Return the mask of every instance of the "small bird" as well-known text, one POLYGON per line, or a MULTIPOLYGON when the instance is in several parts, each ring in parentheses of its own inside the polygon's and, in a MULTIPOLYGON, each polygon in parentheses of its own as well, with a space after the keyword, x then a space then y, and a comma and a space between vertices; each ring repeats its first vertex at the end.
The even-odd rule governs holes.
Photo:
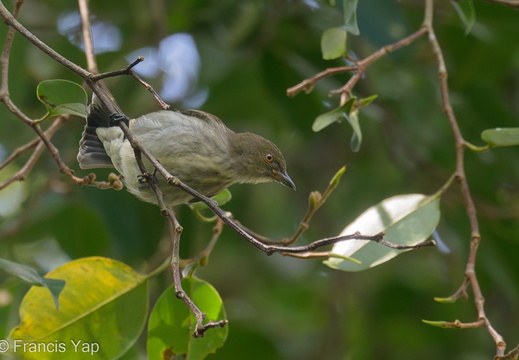
MULTIPOLYGON (((218 117, 199 110, 162 110, 138 117, 129 121, 129 129, 143 145, 170 173, 189 186, 200 193, 210 197, 236 183, 252 183, 277 182, 295 190, 296 186, 286 171, 286 162, 281 152, 276 145, 262 137, 252 133, 236 133, 229 129, 218 117)), ((110 126, 110 115, 95 96, 89 106, 86 125, 83 133, 77 158, 81 169, 104 168, 115 168, 124 178, 124 183, 129 192, 146 202, 157 204, 156 196, 149 184, 143 181, 131 146, 119 126, 110 126)), ((169 185, 162 179, 156 179, 163 194, 166 205, 172 206, 193 201, 193 197, 177 187, 169 185)), ((153 173, 154 169, 148 160, 143 158, 148 174, 153 173)))

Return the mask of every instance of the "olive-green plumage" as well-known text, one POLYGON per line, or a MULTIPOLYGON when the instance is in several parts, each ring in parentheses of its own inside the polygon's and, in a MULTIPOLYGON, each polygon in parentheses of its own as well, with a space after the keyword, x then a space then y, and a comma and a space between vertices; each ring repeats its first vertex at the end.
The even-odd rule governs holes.
MULTIPOLYGON (((173 111, 164 110, 144 115, 129 122, 130 130, 162 165, 172 174, 197 191, 207 196, 213 196, 233 184, 240 183, 278 182, 295 190, 295 185, 287 174, 285 160, 280 150, 271 142, 253 133, 236 133, 226 127, 220 119, 210 114, 195 110, 173 111)), ((95 100, 90 106, 85 129, 80 144, 78 159, 81 168, 85 169, 105 167, 115 167, 124 177, 124 182, 129 192, 146 202, 157 203, 155 195, 148 185, 139 182, 140 172, 135 159, 133 149, 119 127, 109 127, 109 116, 95 100)), ((163 193, 167 205, 171 206, 191 201, 192 197, 180 189, 168 185, 159 178, 159 186, 163 193)), ((148 171, 154 172, 151 165, 145 161, 148 171)))

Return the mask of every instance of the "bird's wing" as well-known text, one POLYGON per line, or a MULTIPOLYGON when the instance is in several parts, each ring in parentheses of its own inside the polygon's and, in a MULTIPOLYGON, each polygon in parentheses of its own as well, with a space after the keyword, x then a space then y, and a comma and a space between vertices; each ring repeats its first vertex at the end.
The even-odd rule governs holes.
POLYGON ((189 109, 185 110, 178 110, 178 112, 184 115, 191 116, 205 121, 209 123, 214 122, 216 122, 223 125, 223 123, 221 119, 216 116, 206 112, 198 110, 194 110, 189 109))
MULTIPOLYGON (((161 110, 153 113, 144 115, 136 119, 130 121, 130 129, 139 135, 152 131, 163 130, 172 126, 177 126, 181 124, 184 124, 182 128, 186 129, 194 129, 201 126, 206 127, 208 126, 219 131, 225 132, 230 131, 219 118, 211 114, 197 110, 182 110, 178 111, 166 110, 161 110)), ((181 128, 177 128, 178 132, 181 128)))

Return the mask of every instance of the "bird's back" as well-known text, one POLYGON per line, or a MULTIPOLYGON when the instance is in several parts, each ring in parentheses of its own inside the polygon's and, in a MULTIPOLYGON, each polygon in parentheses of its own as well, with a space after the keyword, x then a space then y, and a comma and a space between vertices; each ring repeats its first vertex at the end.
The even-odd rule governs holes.
MULTIPOLYGON (((187 111, 169 111, 165 110, 144 115, 130 122, 130 129, 133 133, 158 161, 172 174, 196 190, 208 196, 214 195, 231 184, 231 174, 227 173, 230 166, 229 155, 228 135, 232 132, 217 118, 213 116, 204 116, 205 113, 193 110, 187 111)), ((116 168, 125 175, 125 182, 128 190, 144 200, 154 203, 154 195, 138 182, 139 169, 137 168, 131 145, 126 140, 117 151, 113 151, 108 154, 112 159, 116 168)), ((159 175, 159 183, 168 203, 173 204, 185 202, 191 198, 181 190, 167 185, 159 175)), ((99 138, 104 138, 103 132, 109 129, 98 129, 99 138)), ((110 145, 105 142, 105 149, 110 145)), ((150 164, 148 171, 153 171, 150 164)))

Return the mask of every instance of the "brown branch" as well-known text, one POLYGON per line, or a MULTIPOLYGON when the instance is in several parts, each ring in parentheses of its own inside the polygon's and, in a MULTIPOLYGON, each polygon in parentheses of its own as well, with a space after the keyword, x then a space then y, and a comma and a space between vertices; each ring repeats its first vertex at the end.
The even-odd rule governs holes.
MULTIPOLYGON (((0 170, 1 170, 17 158, 27 151, 32 149, 41 143, 41 139, 38 137, 26 144, 15 149, 8 157, 0 166, 0 170)), ((65 120, 65 116, 61 116, 56 118, 49 128, 45 131, 45 135, 50 139, 57 130, 64 124, 65 120)))
POLYGON ((135 79, 149 91, 164 110, 168 110, 171 106, 169 104, 165 103, 158 93, 155 91, 153 87, 146 82, 138 75, 132 70, 129 70, 129 75, 133 77, 135 79))
POLYGON ((78 4, 81 21, 82 32, 83 42, 87 63, 87 68, 90 72, 95 73, 99 73, 98 69, 95 55, 93 39, 91 31, 91 27, 89 10, 88 5, 88 0, 78 0, 78 4))
MULTIPOLYGON (((12 176, 0 184, 0 191, 16 181, 24 181, 38 160, 45 148, 45 144, 41 141, 41 137, 36 139, 25 145, 15 150, 1 166, 0 164, 0 169, 4 168, 9 163, 25 151, 37 146, 23 167, 12 176)), ((50 139, 54 134, 64 123, 69 116, 64 115, 57 118, 49 128, 43 135, 50 139)))
MULTIPOLYGON (((9 96, 8 82, 9 74, 8 72, 9 68, 9 60, 15 33, 15 29, 10 27, 7 33, 6 38, 0 59, 1 73, 2 77, 0 89, 0 99, 5 96, 9 96)), ((23 5, 23 0, 17 0, 14 7, 13 12, 13 17, 17 19, 22 3, 23 5)))
POLYGON ((433 25, 433 0, 425 0, 425 12, 423 28, 427 30, 429 42, 432 48, 437 61, 438 73, 442 103, 443 108, 454 136, 455 144, 456 165, 455 176, 457 181, 460 185, 461 194, 464 201, 471 230, 471 236, 469 254, 465 271, 465 279, 462 285, 458 290, 451 298, 456 298, 464 294, 469 283, 471 286, 478 315, 478 321, 473 324, 486 327, 496 344, 496 356, 502 356, 506 348, 506 344, 501 336, 492 326, 486 314, 484 304, 484 299, 475 270, 476 261, 478 248, 481 240, 475 205, 470 191, 465 172, 464 159, 464 153, 466 146, 466 142, 463 137, 453 110, 450 99, 448 83, 448 74, 444 59, 442 50, 436 37, 433 25))
POLYGON ((422 27, 416 31, 416 32, 393 44, 387 45, 379 49, 367 57, 359 61, 353 66, 345 66, 327 69, 310 78, 309 78, 287 90, 287 96, 294 96, 302 91, 309 93, 320 79, 333 75, 346 72, 354 72, 353 76, 348 81, 345 85, 338 89, 330 91, 329 96, 337 95, 341 95, 341 105, 347 101, 348 95, 370 65, 377 60, 384 56, 401 48, 409 45, 417 39, 427 34, 427 29, 422 27))
POLYGON ((0 1, 0 15, 3 19, 6 24, 13 28, 37 47, 56 61, 66 67, 71 71, 83 78, 88 78, 90 74, 88 71, 82 68, 69 60, 58 53, 43 42, 34 35, 16 20, 14 16, 5 8, 2 1, 0 1))
POLYGON ((427 28, 422 27, 410 35, 393 44, 387 45, 381 48, 362 60, 357 62, 357 71, 349 80, 345 85, 338 89, 330 91, 330 95, 344 94, 350 93, 354 87, 360 79, 369 66, 377 60, 384 56, 401 48, 409 45, 417 39, 422 36, 427 34, 427 28))
POLYGON ((303 259, 326 259, 333 255, 334 254, 330 251, 327 251, 323 252, 314 252, 298 253, 294 254, 290 253, 281 253, 281 255, 286 256, 303 259))
MULTIPOLYGON (((38 134, 39 138, 55 161, 58 166, 60 172, 66 175, 78 185, 82 186, 87 185, 94 186, 102 189, 113 188, 119 191, 122 187, 120 180, 114 179, 110 180, 110 182, 103 182, 95 181, 95 174, 91 173, 82 178, 75 176, 74 171, 67 166, 61 158, 58 150, 50 140, 49 138, 39 125, 25 115, 12 101, 9 97, 4 97, 3 101, 11 112, 27 124, 38 134)), ((23 180, 24 176, 28 173, 34 164, 35 163, 31 163, 24 167, 24 170, 17 180, 23 180)), ((41 153, 30 158, 35 162, 41 153)), ((61 116, 62 122, 69 116, 61 116)))
POLYGON ((464 323, 458 320, 453 321, 455 322, 443 322, 442 325, 443 328, 460 329, 476 328, 484 326, 484 320, 480 320, 475 322, 469 323, 464 323))
MULTIPOLYGON (((438 72, 443 109, 446 115, 455 139, 455 149, 456 163, 455 178, 460 185, 460 189, 465 205, 471 228, 470 247, 465 273, 465 280, 459 288, 448 300, 452 301, 462 297, 467 298, 466 290, 470 286, 473 293, 478 316, 478 320, 468 324, 463 324, 458 321, 453 323, 446 323, 458 328, 477 327, 486 327, 496 344, 497 350, 496 358, 501 358, 507 346, 502 337, 492 326, 486 315, 484 304, 484 300, 475 271, 475 266, 478 248, 481 240, 476 210, 466 177, 464 163, 464 154, 467 144, 462 135, 450 101, 448 83, 448 74, 440 45, 437 40, 432 24, 434 7, 433 0, 425 0, 424 22, 421 28, 412 34, 397 42, 379 49, 369 56, 357 62, 355 66, 327 69, 287 90, 288 96, 293 96, 302 91, 311 92, 316 82, 325 77, 339 73, 350 71, 355 72, 342 88, 330 91, 330 95, 341 95, 341 105, 348 100, 349 95, 368 67, 375 61, 385 55, 411 43, 423 35, 428 35, 429 42, 437 61, 438 72)), ((487 2, 498 3, 519 8, 519 3, 515 1, 503 0, 482 0, 487 2)), ((519 350, 514 349, 506 356, 518 356, 519 350)), ((304 231, 308 224, 303 220, 300 225, 300 231, 304 231)), ((299 257, 313 257, 312 253, 297 255, 299 257)))
POLYGON ((516 0, 480 0, 485 2, 503 5, 516 9, 519 9, 519 2, 516 0))
POLYGON ((102 79, 110 77, 114 77, 123 75, 127 75, 131 76, 135 79, 149 91, 154 97, 162 108, 166 110, 170 108, 168 104, 163 101, 159 94, 155 91, 153 87, 139 77, 132 69, 141 62, 144 61, 144 57, 140 56, 138 58, 126 67, 122 69, 110 72, 95 75, 91 78, 95 81, 98 81, 102 79))
POLYGON ((293 97, 302 91, 304 91, 307 93, 311 92, 318 81, 329 76, 346 72, 356 71, 359 68, 356 66, 343 66, 341 67, 329 68, 319 73, 288 89, 287 90, 287 96, 293 97))
POLYGON ((35 138, 35 139, 28 143, 15 149, 6 159, 1 165, 0 163, 0 171, 4 168, 17 158, 24 154, 25 152, 30 150, 37 146, 41 142, 39 138, 35 138))
POLYGON ((499 355, 494 357, 494 360, 517 360, 519 357, 519 345, 506 354, 502 356, 499 355))
POLYGON ((213 235, 210 240, 207 246, 198 254, 194 257, 187 259, 180 259, 180 267, 184 268, 189 265, 195 263, 199 263, 199 265, 203 267, 207 265, 208 258, 211 253, 223 230, 224 222, 218 218, 216 223, 213 229, 213 235))

